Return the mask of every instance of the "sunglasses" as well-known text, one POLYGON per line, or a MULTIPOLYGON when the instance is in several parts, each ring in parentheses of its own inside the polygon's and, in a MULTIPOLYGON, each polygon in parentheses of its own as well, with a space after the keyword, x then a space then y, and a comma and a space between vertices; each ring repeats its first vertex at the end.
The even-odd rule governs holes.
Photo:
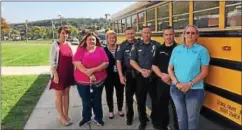
POLYGON ((186 32, 186 34, 191 35, 189 34, 195 35, 197 33, 195 32, 186 32))

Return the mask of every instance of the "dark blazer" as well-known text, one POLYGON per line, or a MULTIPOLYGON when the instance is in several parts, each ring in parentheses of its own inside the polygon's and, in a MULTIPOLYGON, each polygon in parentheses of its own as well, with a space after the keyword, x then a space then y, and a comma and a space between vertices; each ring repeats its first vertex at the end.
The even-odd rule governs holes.
MULTIPOLYGON (((113 69, 116 64, 116 60, 114 56, 112 54, 108 49, 107 47, 104 47, 104 49, 107 55, 109 60, 109 64, 107 68, 107 72, 108 76, 113 76, 118 74, 118 72, 114 72, 113 69)), ((116 52, 117 50, 117 46, 115 50, 116 52)), ((116 53, 115 54, 116 56, 116 53)))

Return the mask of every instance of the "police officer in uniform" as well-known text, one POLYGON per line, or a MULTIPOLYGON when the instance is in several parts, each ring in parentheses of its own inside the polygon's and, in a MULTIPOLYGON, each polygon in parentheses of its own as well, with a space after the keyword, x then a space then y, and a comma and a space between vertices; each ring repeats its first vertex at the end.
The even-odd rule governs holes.
POLYGON ((133 97, 136 92, 136 81, 134 73, 134 69, 131 67, 130 62, 130 56, 132 45, 136 44, 137 40, 135 38, 135 30, 131 27, 127 27, 125 31, 126 40, 118 46, 116 55, 117 67, 119 75, 120 81, 121 83, 125 85, 126 101, 126 119, 127 117, 126 123, 128 126, 132 125, 133 118, 134 114, 133 105, 133 97))
POLYGON ((155 114, 154 115, 155 105, 155 83, 152 74, 152 66, 153 58, 158 47, 159 49, 160 45, 158 42, 151 40, 151 31, 150 27, 146 26, 142 28, 142 40, 138 43, 132 46, 131 53, 130 63, 132 67, 136 70, 137 74, 136 75, 137 85, 136 92, 138 108, 139 118, 140 123, 139 128, 140 130, 145 129, 147 120, 146 107, 146 100, 147 92, 149 91, 152 102, 152 110, 151 117, 153 125, 156 125, 155 114))
MULTIPOLYGON (((168 74, 168 65, 172 51, 176 46, 177 44, 174 40, 174 31, 172 27, 168 26, 166 27, 165 27, 163 32, 164 32, 163 36, 165 41, 162 45, 157 51, 153 60, 153 62, 152 69, 159 78, 155 81, 157 81, 156 85, 157 85, 156 89, 157 89, 156 107, 158 110, 156 114, 157 118, 157 124, 156 129, 160 129, 164 130, 168 129, 169 119, 169 110, 168 108, 170 99, 170 86, 171 80, 169 75, 168 74)), ((178 126, 177 117, 175 108, 174 104, 171 99, 171 106, 173 110, 173 115, 174 129, 179 129, 178 126)))

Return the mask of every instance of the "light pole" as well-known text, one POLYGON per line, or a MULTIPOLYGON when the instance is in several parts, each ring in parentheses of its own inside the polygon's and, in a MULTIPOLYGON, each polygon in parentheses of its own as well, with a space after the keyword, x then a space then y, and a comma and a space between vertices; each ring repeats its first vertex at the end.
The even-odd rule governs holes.
POLYGON ((60 15, 57 16, 60 17, 60 22, 62 27, 62 18, 64 18, 60 15))
POLYGON ((27 29, 28 27, 27 26, 28 20, 26 20, 26 33, 25 31, 26 42, 28 42, 28 33, 27 29))
POLYGON ((54 32, 55 26, 52 18, 51 20, 52 24, 52 28, 53 40, 54 42, 54 32))
POLYGON ((110 14, 105 14, 106 24, 106 30, 108 26, 108 22, 110 14))

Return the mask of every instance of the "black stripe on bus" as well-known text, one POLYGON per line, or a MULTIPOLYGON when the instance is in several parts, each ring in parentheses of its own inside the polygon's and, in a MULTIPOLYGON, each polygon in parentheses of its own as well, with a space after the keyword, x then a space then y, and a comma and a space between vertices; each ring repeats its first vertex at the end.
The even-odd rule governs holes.
POLYGON ((201 110, 200 114, 207 119, 214 122, 215 120, 216 122, 216 123, 223 127, 225 128, 223 129, 239 129, 237 130, 241 129, 240 130, 242 129, 242 126, 225 117, 214 111, 210 109, 205 106, 203 106, 201 110))
MULTIPOLYGON (((225 30, 221 31, 210 31, 208 32, 204 31, 200 31, 199 34, 200 37, 242 37, 242 30, 234 30, 232 31, 228 30, 225 30)), ((151 34, 153 35, 151 36, 163 36, 163 32, 156 32, 151 34)), ((175 32, 175 36, 177 37, 181 36, 183 32, 175 32)))
POLYGON ((235 30, 237 31, 233 30, 235 31, 223 30, 225 31, 214 31, 204 32, 200 32, 200 37, 242 37, 242 30, 235 30))
MULTIPOLYGON (((242 96, 228 91, 226 90, 224 90, 215 86, 205 83, 205 90, 215 94, 222 97, 237 103, 242 105, 242 96)), ((236 86, 239 87, 241 86, 236 86)))
POLYGON ((226 68, 235 70, 242 71, 242 62, 228 60, 215 58, 211 58, 210 63, 210 65, 212 65, 226 68))

